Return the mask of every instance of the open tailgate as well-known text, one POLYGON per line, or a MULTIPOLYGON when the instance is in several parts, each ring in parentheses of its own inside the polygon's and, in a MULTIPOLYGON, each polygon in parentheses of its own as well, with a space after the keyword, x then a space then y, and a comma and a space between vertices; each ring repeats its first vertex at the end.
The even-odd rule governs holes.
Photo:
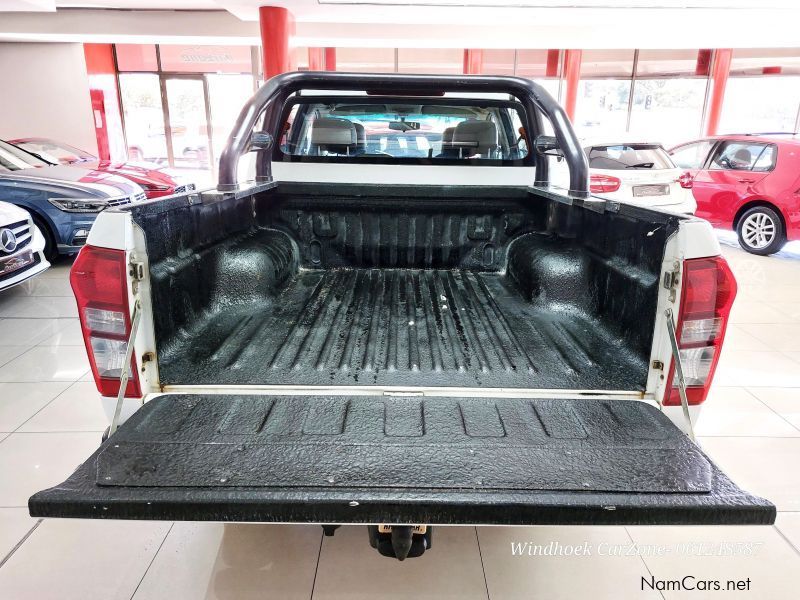
POLYGON ((31 516, 42 517, 339 523, 532 524, 773 524, 775 506, 740 489, 655 407, 636 401, 350 396, 165 395, 148 402, 94 453, 66 482, 34 495, 29 502, 31 516))

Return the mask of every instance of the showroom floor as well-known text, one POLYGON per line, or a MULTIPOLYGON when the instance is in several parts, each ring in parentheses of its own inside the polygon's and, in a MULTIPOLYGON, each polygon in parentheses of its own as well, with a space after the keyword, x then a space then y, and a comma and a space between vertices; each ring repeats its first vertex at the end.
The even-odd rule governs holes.
POLYGON ((737 597, 781 599, 800 587, 800 266, 800 243, 790 245, 778 256, 763 258, 745 254, 725 235, 724 250, 741 286, 712 396, 697 426, 703 448, 743 487, 772 500, 780 510, 776 527, 642 527, 436 528, 433 549, 422 558, 401 563, 381 557, 368 546, 365 527, 345 527, 328 539, 317 526, 34 520, 27 515, 26 501, 33 492, 63 480, 98 444, 107 422, 96 399, 67 278, 69 262, 64 260, 36 280, 0 294, 0 598, 8 600, 198 598, 436 598, 675 598, 674 592, 643 592, 641 578, 672 579, 692 575, 700 579, 750 579, 750 593, 737 592, 737 597), (588 544, 592 556, 512 556, 511 544, 526 542, 557 549, 588 544), (662 556, 638 556, 656 545, 673 549, 662 556))

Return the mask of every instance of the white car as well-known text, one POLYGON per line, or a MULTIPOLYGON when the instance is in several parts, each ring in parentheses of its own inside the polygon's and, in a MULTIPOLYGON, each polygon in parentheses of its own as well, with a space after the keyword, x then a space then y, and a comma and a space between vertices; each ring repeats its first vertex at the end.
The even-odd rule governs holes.
POLYGON ((14 205, 4 202, 0 202, 0 290, 6 289, 23 282, 45 271, 50 265, 44 255, 45 240, 42 234, 34 224, 28 212, 14 205))
MULTIPOLYGON (((694 214, 697 208, 692 189, 692 177, 676 166, 661 144, 642 142, 623 142, 607 140, 581 140, 590 167, 590 190, 593 195, 601 198, 686 214, 694 214)), ((565 177, 563 161, 554 167, 559 182, 565 177)))

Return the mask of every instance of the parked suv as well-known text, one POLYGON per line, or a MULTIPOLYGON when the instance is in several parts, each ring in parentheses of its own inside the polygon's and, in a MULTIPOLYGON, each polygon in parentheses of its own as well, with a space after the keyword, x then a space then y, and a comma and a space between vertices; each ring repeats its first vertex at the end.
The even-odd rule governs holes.
POLYGON ((693 179, 693 192, 697 205, 697 216, 707 219, 715 226, 735 230, 742 248, 754 254, 769 255, 779 251, 787 241, 800 239, 800 138, 793 134, 737 134, 712 137, 683 144, 672 149, 670 153, 677 166, 688 171, 693 179))
POLYGON ((50 261, 59 254, 74 254, 83 246, 98 213, 111 206, 118 206, 146 199, 141 187, 130 180, 107 173, 101 173, 68 165, 52 165, 27 152, 0 140, 0 200, 20 206, 31 213, 33 221, 45 238, 45 255, 50 261))

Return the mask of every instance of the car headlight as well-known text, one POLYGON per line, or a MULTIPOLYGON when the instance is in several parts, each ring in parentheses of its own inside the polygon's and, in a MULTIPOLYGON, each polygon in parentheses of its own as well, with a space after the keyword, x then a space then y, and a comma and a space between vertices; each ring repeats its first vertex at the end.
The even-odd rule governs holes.
POLYGON ((67 212, 80 213, 96 213, 101 211, 108 207, 109 203, 107 199, 96 198, 88 199, 56 198, 49 198, 48 201, 54 206, 60 210, 67 212))

